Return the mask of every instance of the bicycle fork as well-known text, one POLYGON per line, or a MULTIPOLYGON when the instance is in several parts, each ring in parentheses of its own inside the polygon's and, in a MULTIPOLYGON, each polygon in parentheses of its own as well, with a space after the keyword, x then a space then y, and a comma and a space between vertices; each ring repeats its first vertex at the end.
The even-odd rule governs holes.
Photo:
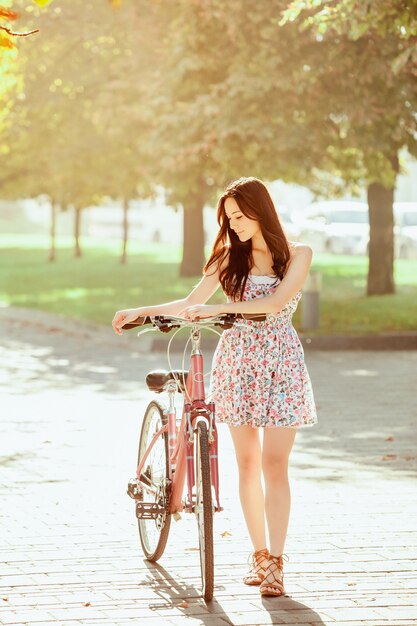
POLYGON ((217 430, 214 417, 214 403, 207 404, 203 401, 195 401, 193 404, 185 403, 184 408, 186 427, 184 430, 184 443, 187 473, 187 480, 188 496, 186 502, 185 510, 193 513, 193 489, 195 485, 194 441, 197 422, 202 419, 206 422, 207 426, 209 441, 209 452, 211 483, 214 489, 215 496, 216 500, 215 511, 221 511, 224 509, 220 506, 219 491, 218 450, 217 430))

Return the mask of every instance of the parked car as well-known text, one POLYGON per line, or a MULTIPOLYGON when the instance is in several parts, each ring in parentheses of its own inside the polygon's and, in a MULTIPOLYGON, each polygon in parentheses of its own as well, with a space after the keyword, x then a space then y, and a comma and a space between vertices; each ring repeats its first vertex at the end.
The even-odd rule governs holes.
POLYGON ((398 202, 394 204, 394 212, 396 225, 397 253, 397 257, 408 259, 417 258, 417 203, 409 202, 398 202))
POLYGON ((302 218, 300 238, 318 251, 324 251, 337 254, 367 254, 369 241, 369 228, 368 207, 366 203, 354 201, 323 201, 314 203, 309 207, 302 218))

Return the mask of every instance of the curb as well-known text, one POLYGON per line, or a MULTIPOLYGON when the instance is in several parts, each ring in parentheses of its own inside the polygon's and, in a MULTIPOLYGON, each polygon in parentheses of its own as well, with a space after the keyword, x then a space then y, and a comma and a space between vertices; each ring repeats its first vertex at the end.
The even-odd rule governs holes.
POLYGON ((307 350, 321 350, 326 351, 347 350, 358 351, 362 350, 377 351, 392 351, 417 350, 417 332, 410 331, 405 333, 387 333, 361 336, 357 335, 350 336, 340 335, 316 336, 310 336, 300 333, 300 337, 303 347, 307 350))

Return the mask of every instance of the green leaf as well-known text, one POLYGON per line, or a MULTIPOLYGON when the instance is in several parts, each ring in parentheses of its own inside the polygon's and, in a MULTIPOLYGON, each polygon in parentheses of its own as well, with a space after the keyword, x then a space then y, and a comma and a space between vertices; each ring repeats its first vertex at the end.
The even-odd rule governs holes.
POLYGON ((43 8, 44 7, 51 3, 54 0, 33 0, 37 5, 43 8))

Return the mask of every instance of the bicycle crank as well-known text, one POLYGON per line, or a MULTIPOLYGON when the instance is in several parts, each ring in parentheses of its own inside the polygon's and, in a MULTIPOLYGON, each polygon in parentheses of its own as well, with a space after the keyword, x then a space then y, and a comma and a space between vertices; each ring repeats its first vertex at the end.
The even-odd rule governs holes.
POLYGON ((132 478, 131 480, 130 478, 127 488, 127 494, 133 499, 137 501, 142 501, 143 499, 143 494, 144 492, 143 487, 140 482, 137 478, 132 478))

